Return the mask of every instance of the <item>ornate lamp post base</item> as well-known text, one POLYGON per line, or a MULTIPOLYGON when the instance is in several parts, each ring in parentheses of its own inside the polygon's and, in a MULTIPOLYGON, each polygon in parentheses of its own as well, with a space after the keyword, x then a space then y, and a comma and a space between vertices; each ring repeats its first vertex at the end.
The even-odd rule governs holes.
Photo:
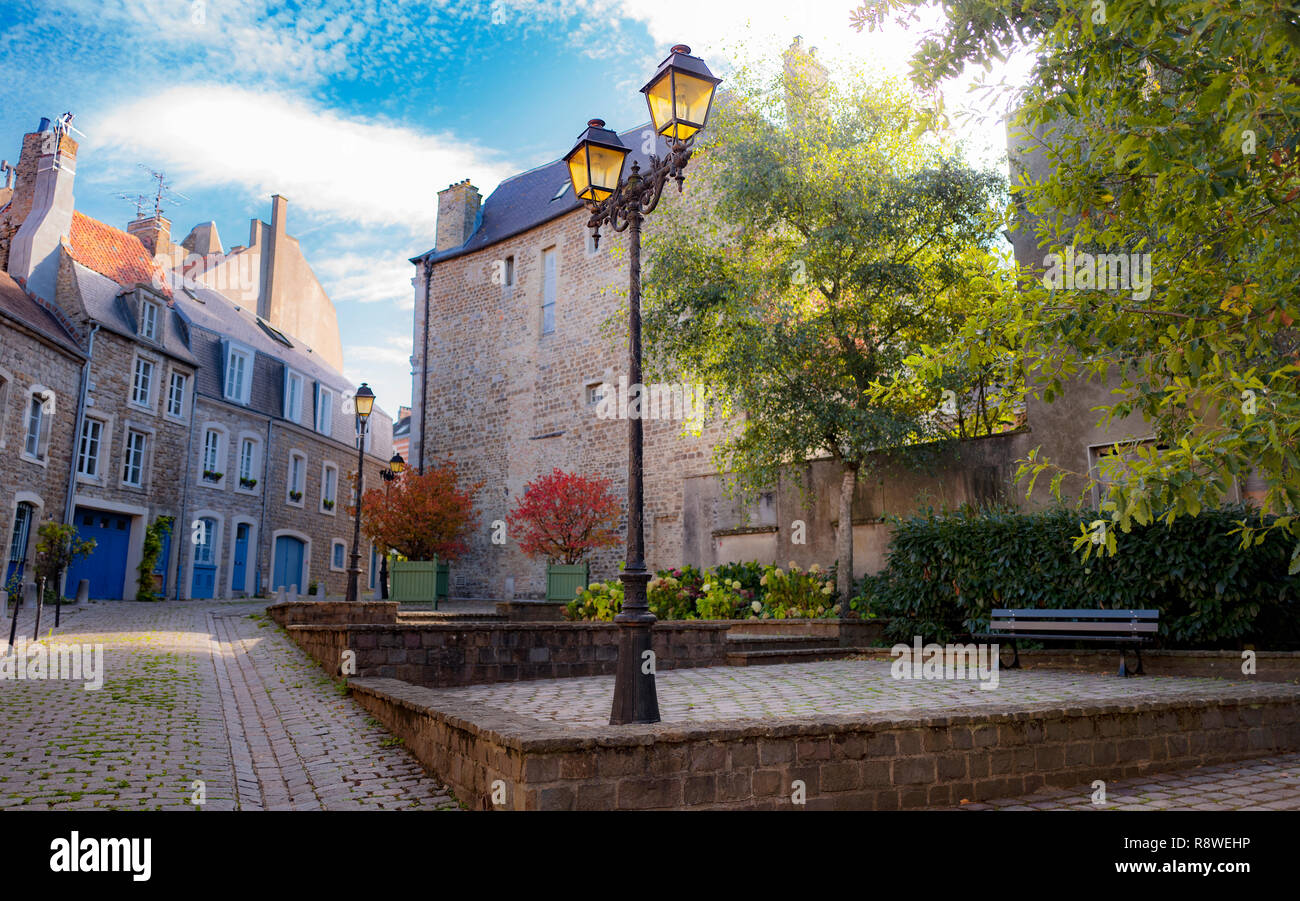
POLYGON ((651 575, 643 569, 637 571, 624 571, 620 576, 625 592, 623 609, 614 620, 619 626, 619 649, 614 696, 610 721, 611 725, 658 723, 660 719, 655 679, 655 658, 652 645, 652 633, 656 617, 649 612, 646 602, 646 587, 651 575))

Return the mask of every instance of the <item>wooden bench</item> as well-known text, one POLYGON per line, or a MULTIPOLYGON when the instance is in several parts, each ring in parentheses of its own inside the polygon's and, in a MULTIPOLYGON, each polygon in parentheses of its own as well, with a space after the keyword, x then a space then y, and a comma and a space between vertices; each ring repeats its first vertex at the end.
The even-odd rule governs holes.
POLYGON ((1158 631, 1159 610, 1027 609, 995 608, 992 612, 989 631, 973 635, 975 639, 1011 640, 1014 657, 1008 669, 1020 668, 1017 639, 1045 641, 1097 642, 1117 646, 1121 655, 1118 676, 1142 675, 1141 645, 1151 643, 1158 631), (1131 646, 1136 650, 1137 666, 1131 674, 1126 666, 1125 649, 1131 646))

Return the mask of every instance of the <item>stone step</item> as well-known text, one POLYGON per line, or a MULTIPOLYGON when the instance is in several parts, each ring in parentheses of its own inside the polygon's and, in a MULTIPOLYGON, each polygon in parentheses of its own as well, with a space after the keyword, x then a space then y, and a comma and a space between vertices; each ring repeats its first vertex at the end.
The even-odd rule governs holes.
POLYGON ((399 624, 439 623, 444 622, 507 622, 507 617, 494 612, 460 611, 399 610, 398 619, 399 624))
POLYGON ((793 650, 798 649, 837 649, 840 645, 835 637, 812 636, 800 634, 735 634, 729 633, 726 638, 728 653, 752 651, 756 652, 793 650))
POLYGON ((872 649, 867 647, 841 647, 826 646, 813 648, 784 648, 769 650, 753 650, 729 651, 725 658, 728 666, 744 666, 807 662, 836 659, 859 654, 869 653, 872 649))

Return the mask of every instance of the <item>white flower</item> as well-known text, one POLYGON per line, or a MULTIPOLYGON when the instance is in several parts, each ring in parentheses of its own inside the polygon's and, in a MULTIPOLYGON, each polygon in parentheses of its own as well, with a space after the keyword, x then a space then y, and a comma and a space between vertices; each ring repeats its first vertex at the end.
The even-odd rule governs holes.
POLYGON ((762 603, 756 600, 751 603, 751 608, 755 613, 759 613, 762 609, 762 603))
POLYGON ((706 594, 711 591, 712 587, 710 583, 705 583, 702 587, 702 592, 706 594))

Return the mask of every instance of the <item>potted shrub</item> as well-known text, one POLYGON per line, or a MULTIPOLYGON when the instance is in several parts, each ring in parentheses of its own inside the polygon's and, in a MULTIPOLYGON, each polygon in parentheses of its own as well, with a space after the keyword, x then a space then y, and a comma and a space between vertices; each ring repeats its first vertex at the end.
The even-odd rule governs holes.
POLYGON ((256 487, 258 480, 254 478, 250 478, 240 477, 240 484, 241 488, 248 489, 250 490, 256 487))
POLYGON ((302 491, 292 490, 289 493, 290 499, 295 503, 301 502, 303 495, 302 491))
POLYGON ((220 472, 205 469, 203 472, 203 479, 209 482, 217 483, 221 480, 224 474, 220 472))
POLYGON ((461 488, 453 462, 448 461, 440 465, 429 465, 424 473, 408 469, 385 487, 372 489, 364 493, 362 500, 362 532, 383 554, 394 550, 400 557, 389 564, 392 583, 390 599, 402 602, 432 601, 435 610, 439 600, 448 595, 449 563, 467 550, 466 536, 478 525, 473 499, 482 486, 482 482, 461 488))
POLYGON ((523 494, 507 517, 511 531, 518 535, 520 549, 529 557, 547 559, 547 600, 568 602, 573 599, 577 590, 587 585, 590 574, 586 557, 592 550, 620 543, 617 527, 621 513, 621 506, 609 491, 609 480, 590 478, 557 469, 525 485, 523 494))
POLYGON ((323 499, 322 504, 323 508, 327 510, 333 510, 335 506, 335 501, 328 499, 323 499))

